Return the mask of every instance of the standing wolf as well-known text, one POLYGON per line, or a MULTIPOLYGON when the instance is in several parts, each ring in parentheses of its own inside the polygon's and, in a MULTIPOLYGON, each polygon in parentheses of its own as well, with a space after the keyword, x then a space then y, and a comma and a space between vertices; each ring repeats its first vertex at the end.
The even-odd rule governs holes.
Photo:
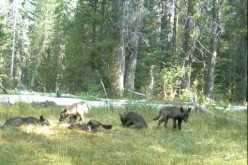
POLYGON ((78 115, 80 118, 79 120, 83 122, 84 122, 84 114, 88 113, 88 106, 83 102, 78 102, 80 103, 75 103, 63 109, 63 110, 60 114, 60 116, 59 121, 63 121, 64 120, 69 116, 70 120, 69 122, 75 122, 77 118, 78 115))
POLYGON ((120 119, 122 123, 122 126, 125 127, 129 127, 133 125, 134 125, 134 127, 139 129, 142 128, 147 128, 148 126, 148 125, 144 118, 140 115, 134 112, 126 112, 122 114, 118 114, 120 115, 120 119))
POLYGON ((173 119, 173 128, 175 129, 177 127, 176 122, 177 119, 178 121, 178 129, 181 130, 181 127, 182 121, 187 122, 188 120, 191 109, 192 108, 184 109, 181 107, 175 107, 169 106, 171 107, 163 107, 159 110, 159 114, 152 120, 158 120, 162 115, 162 118, 158 121, 158 125, 159 127, 161 123, 164 122, 164 126, 165 128, 167 127, 167 123, 169 119, 169 118, 173 119))
POLYGON ((46 120, 41 114, 40 119, 33 117, 17 117, 9 119, 8 119, 2 127, 3 128, 7 126, 13 126, 15 127, 20 126, 24 124, 37 124, 46 125, 50 125, 49 121, 47 120, 46 120))

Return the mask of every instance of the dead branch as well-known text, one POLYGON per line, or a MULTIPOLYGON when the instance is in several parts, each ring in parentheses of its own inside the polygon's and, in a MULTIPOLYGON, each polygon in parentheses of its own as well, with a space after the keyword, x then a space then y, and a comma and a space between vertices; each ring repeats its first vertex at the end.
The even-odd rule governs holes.
POLYGON ((239 123, 241 124, 245 124, 246 126, 247 122, 248 121, 242 121, 235 119, 227 117, 226 117, 219 115, 218 115, 213 112, 212 112, 209 110, 204 106, 200 105, 200 104, 195 102, 191 102, 191 104, 199 109, 203 112, 211 115, 214 117, 215 117, 226 120, 226 121, 239 123))
POLYGON ((108 98, 107 92, 101 77, 98 70, 95 70, 96 74, 99 79, 105 94, 105 97, 108 98))
POLYGON ((0 84, 0 89, 2 89, 2 91, 6 94, 7 94, 7 90, 1 85, 3 84, 0 84))

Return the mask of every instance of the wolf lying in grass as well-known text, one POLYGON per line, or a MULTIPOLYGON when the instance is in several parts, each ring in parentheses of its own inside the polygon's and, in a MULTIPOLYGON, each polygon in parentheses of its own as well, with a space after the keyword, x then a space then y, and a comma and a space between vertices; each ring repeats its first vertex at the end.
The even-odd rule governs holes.
POLYGON ((122 126, 125 127, 129 127, 133 125, 134 127, 139 129, 142 128, 147 128, 148 126, 148 125, 144 118, 140 115, 134 112, 126 112, 122 114, 118 114, 120 115, 120 119, 122 123, 122 126))
POLYGON ((91 120, 87 122, 87 125, 90 129, 95 130, 99 128, 99 126, 101 126, 106 129, 112 129, 112 125, 103 124, 100 122, 96 120, 91 120))
POLYGON ((85 123, 80 124, 82 123, 74 123, 72 124, 67 128, 72 129, 78 129, 88 131, 96 131, 99 127, 100 126, 101 126, 106 129, 111 129, 112 127, 112 125, 103 124, 100 122, 96 120, 92 120, 88 121, 85 125, 85 123))
POLYGON ((63 109, 63 110, 60 114, 60 116, 59 121, 63 121, 64 120, 69 116, 70 116, 69 119, 70 124, 71 122, 75 122, 77 118, 78 115, 80 118, 79 120, 83 122, 84 122, 84 114, 88 113, 88 106, 83 102, 78 102, 80 103, 75 103, 63 109))
POLYGON ((181 107, 175 107, 169 106, 171 107, 163 107, 159 110, 159 114, 152 120, 158 120, 162 115, 162 117, 158 122, 158 128, 163 121, 164 123, 164 127, 167 128, 167 123, 169 119, 169 118, 173 119, 173 128, 175 129, 177 128, 176 121, 177 119, 178 121, 178 129, 181 130, 181 127, 182 121, 187 122, 188 120, 191 109, 192 108, 185 109, 181 107))
POLYGON ((46 125, 50 125, 49 121, 47 120, 46 120, 41 114, 40 119, 33 117, 18 117, 12 118, 7 120, 2 127, 3 128, 8 126, 12 126, 16 127, 26 124, 26 125, 31 124, 37 124, 46 125))

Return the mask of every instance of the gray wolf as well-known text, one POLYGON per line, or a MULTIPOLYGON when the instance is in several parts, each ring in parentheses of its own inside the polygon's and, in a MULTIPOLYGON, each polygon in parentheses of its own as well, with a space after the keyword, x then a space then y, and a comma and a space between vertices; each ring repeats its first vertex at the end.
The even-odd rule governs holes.
POLYGON ((68 122, 75 122, 77 118, 78 115, 80 118, 79 120, 84 122, 84 114, 87 114, 88 112, 88 108, 87 104, 83 102, 78 102, 80 103, 75 103, 69 106, 65 107, 61 113, 60 112, 60 116, 59 121, 63 121, 69 116, 70 121, 68 122))
POLYGON ((112 125, 103 124, 100 122, 96 120, 91 120, 86 123, 74 123, 72 124, 67 128, 72 129, 76 129, 88 131, 98 131, 96 130, 100 127, 98 126, 101 126, 106 129, 111 129, 112 127, 112 125))
POLYGON ((33 117, 19 117, 11 118, 7 120, 6 121, 2 127, 2 128, 8 126, 12 126, 16 127, 26 124, 26 125, 31 124, 37 124, 46 125, 50 125, 49 121, 46 119, 45 119, 41 114, 40 119, 33 117))
POLYGON ((153 120, 158 120, 162 115, 162 117, 158 122, 158 128, 163 121, 164 123, 164 128, 167 128, 167 123, 169 119, 169 118, 173 119, 173 128, 176 129, 177 127, 176 121, 177 122, 178 120, 178 129, 181 130, 181 127, 182 121, 187 122, 188 122, 189 115, 191 110, 191 108, 185 109, 182 107, 176 107, 171 106, 167 107, 162 107, 159 111, 159 113, 156 117, 155 116, 153 120))
POLYGON ((145 120, 142 116, 137 113, 133 112, 126 112, 124 113, 118 115, 120 115, 120 119, 123 127, 127 127, 134 126, 134 127, 139 129, 142 128, 147 128, 148 126, 147 122, 145 120))

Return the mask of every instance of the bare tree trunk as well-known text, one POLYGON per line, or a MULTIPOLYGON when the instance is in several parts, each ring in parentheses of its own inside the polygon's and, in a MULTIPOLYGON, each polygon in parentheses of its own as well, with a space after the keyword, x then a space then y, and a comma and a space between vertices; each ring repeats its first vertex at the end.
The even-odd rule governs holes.
POLYGON ((185 73, 183 77, 181 85, 182 89, 185 89, 190 87, 191 68, 192 62, 192 54, 194 46, 194 39, 190 34, 190 33, 194 28, 194 16, 193 18, 194 12, 195 14, 194 8, 196 1, 194 0, 188 0, 188 5, 186 21, 185 26, 184 46, 183 50, 184 49, 182 57, 182 61, 183 65, 181 66, 185 69, 185 73))
POLYGON ((171 50, 171 41, 170 32, 168 32, 171 28, 171 18, 172 14, 170 12, 171 5, 169 0, 161 0, 161 12, 160 12, 162 16, 161 17, 160 29, 162 33, 161 34, 161 41, 163 42, 162 49, 165 52, 170 52, 171 50))
POLYGON ((125 88, 126 88, 131 91, 135 90, 134 89, 135 74, 137 61, 138 47, 138 45, 139 39, 137 39, 133 46, 133 48, 131 50, 131 54, 129 59, 128 64, 126 71, 125 82, 125 88))
POLYGON ((154 65, 152 65, 150 71, 151 82, 150 83, 150 98, 153 94, 154 82, 154 65))
POLYGON ((129 32, 128 39, 127 38, 129 45, 128 45, 130 53, 130 55, 128 63, 126 70, 125 77, 125 86, 128 90, 133 91, 134 89, 135 74, 136 68, 138 51, 140 35, 140 31, 143 18, 144 14, 144 10, 143 3, 144 5, 144 0, 141 0, 137 1, 132 1, 130 5, 134 7, 131 10, 130 8, 130 13, 128 16, 128 25, 129 29, 134 29, 133 31, 129 32))
POLYGON ((143 16, 143 6, 144 0, 139 0, 138 2, 134 0, 124 0, 126 1, 119 0, 117 7, 122 13, 122 15, 119 20, 116 29, 116 38, 119 42, 116 47, 115 51, 117 55, 117 58, 114 70, 114 75, 115 77, 113 86, 119 91, 119 95, 122 96, 124 91, 124 85, 129 90, 133 91, 134 87, 135 74, 136 68, 136 64, 137 58, 140 33, 141 23, 143 16), (130 56, 129 61, 126 67, 126 50, 129 50, 130 56), (125 71, 126 68, 126 73, 125 71))
POLYGON ((177 19, 178 21, 177 16, 178 18, 177 13, 177 0, 173 0, 173 10, 174 14, 172 15, 174 15, 173 22, 173 27, 172 42, 172 52, 175 53, 176 51, 176 39, 177 25, 177 19))
POLYGON ((17 21, 18 7, 17 0, 14 0, 13 3, 13 18, 14 16, 13 21, 13 31, 12 46, 11 62, 10 73, 10 78, 13 82, 14 73, 14 69, 15 57, 15 44, 16 40, 15 42, 16 38, 16 25, 17 21))
POLYGON ((208 69, 207 77, 206 81, 206 85, 205 96, 209 98, 212 98, 214 83, 214 76, 216 61, 218 45, 218 37, 219 39, 218 32, 218 28, 220 23, 219 12, 219 0, 213 0, 213 22, 213 29, 212 27, 213 32, 212 49, 212 53, 209 64, 208 69))
MULTIPOLYGON (((96 37, 96 25, 95 21, 93 21, 92 28, 92 43, 95 43, 96 37)), ((92 10, 96 13, 97 8, 98 0, 94 0, 94 2, 92 4, 92 10)))
POLYGON ((118 45, 116 52, 117 52, 117 56, 116 71, 116 82, 115 80, 116 87, 119 93, 119 96, 122 96, 124 91, 124 83, 125 67, 125 49, 124 40, 123 36, 121 36, 121 40, 119 44, 118 45))
POLYGON ((115 12, 121 12, 122 14, 117 22, 117 25, 116 25, 114 30, 115 36, 114 36, 118 42, 118 43, 115 48, 114 53, 117 56, 113 57, 115 58, 114 67, 112 68, 112 72, 114 79, 112 83, 112 85, 117 92, 120 97, 123 95, 124 91, 124 85, 125 65, 126 59, 125 44, 126 24, 126 12, 128 3, 128 0, 124 1, 120 0, 118 0, 117 5, 115 8, 117 11, 115 12))

